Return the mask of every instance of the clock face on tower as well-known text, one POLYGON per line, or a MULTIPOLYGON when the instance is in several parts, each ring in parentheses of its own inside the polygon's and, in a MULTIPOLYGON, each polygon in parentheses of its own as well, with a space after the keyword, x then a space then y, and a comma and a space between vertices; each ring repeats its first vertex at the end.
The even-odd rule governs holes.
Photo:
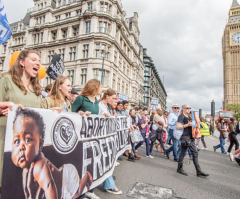
POLYGON ((233 34, 232 37, 232 42, 237 43, 235 44, 240 44, 240 32, 237 32, 233 34))

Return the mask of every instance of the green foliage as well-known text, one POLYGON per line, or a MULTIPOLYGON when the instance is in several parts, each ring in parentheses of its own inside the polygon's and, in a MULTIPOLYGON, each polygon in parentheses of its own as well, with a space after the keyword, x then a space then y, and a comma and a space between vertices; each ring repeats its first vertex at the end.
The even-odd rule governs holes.
POLYGON ((240 104, 229 104, 226 106, 226 110, 234 112, 234 116, 236 119, 237 121, 239 117, 240 119, 240 104))

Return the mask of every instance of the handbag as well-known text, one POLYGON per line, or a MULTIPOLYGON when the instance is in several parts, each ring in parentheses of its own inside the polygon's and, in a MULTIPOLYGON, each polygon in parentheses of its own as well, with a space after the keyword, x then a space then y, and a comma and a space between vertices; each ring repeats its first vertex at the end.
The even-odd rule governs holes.
POLYGON ((141 134, 141 133, 138 129, 134 129, 130 134, 131 141, 134 143, 138 143, 144 140, 141 134))
POLYGON ((152 130, 149 135, 149 138, 151 142, 155 142, 157 138, 157 134, 155 130, 152 130))
POLYGON ((189 136, 185 137, 183 136, 181 140, 181 146, 187 148, 185 147, 190 147, 191 145, 191 138, 189 136))
POLYGON ((183 133, 183 129, 176 129, 178 128, 174 129, 173 133, 173 137, 177 140, 181 140, 180 139, 183 133))

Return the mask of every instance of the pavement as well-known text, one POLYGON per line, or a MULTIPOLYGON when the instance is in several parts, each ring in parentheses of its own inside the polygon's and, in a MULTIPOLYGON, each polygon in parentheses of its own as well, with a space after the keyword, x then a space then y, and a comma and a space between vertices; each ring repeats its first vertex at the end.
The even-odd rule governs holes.
MULTIPOLYGON (((121 195, 113 195, 102 190, 102 186, 95 189, 95 194, 99 196, 102 199, 124 199, 135 198, 139 199, 164 198, 209 199, 240 199, 240 168, 236 162, 231 162, 229 156, 221 153, 220 149, 216 152, 213 151, 213 145, 219 144, 219 139, 213 136, 205 137, 208 149, 207 151, 199 151, 199 162, 203 171, 211 175, 207 178, 201 178, 196 176, 196 172, 193 163, 189 158, 187 154, 185 158, 184 169, 188 174, 188 176, 184 176, 176 172, 177 167, 177 163, 173 161, 172 153, 169 160, 161 153, 154 149, 153 153, 154 159, 146 158, 145 155, 145 144, 139 149, 138 154, 142 156, 142 158, 133 162, 128 161, 124 156, 124 161, 119 161, 120 165, 115 168, 114 173, 116 186, 124 193, 121 195)), ((227 150, 229 142, 226 142, 225 149, 227 150)), ((202 146, 200 142, 200 144, 200 149, 202 146)))

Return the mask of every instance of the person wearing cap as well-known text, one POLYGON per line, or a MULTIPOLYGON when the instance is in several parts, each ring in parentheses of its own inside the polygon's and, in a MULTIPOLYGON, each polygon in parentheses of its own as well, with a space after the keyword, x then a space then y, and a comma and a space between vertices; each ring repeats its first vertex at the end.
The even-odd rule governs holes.
POLYGON ((169 135, 173 142, 173 144, 170 148, 166 150, 166 156, 169 160, 169 155, 171 151, 173 151, 174 161, 178 161, 179 155, 181 150, 181 146, 180 141, 175 139, 173 136, 173 132, 176 128, 176 124, 177 124, 179 108, 178 104, 174 104, 172 107, 172 111, 169 115, 167 120, 168 122, 169 132, 168 136, 169 135), (177 148, 178 146, 178 150, 177 148))
POLYGON ((77 97, 78 95, 78 93, 76 89, 74 88, 72 88, 71 93, 70 99, 71 103, 73 103, 77 97))

